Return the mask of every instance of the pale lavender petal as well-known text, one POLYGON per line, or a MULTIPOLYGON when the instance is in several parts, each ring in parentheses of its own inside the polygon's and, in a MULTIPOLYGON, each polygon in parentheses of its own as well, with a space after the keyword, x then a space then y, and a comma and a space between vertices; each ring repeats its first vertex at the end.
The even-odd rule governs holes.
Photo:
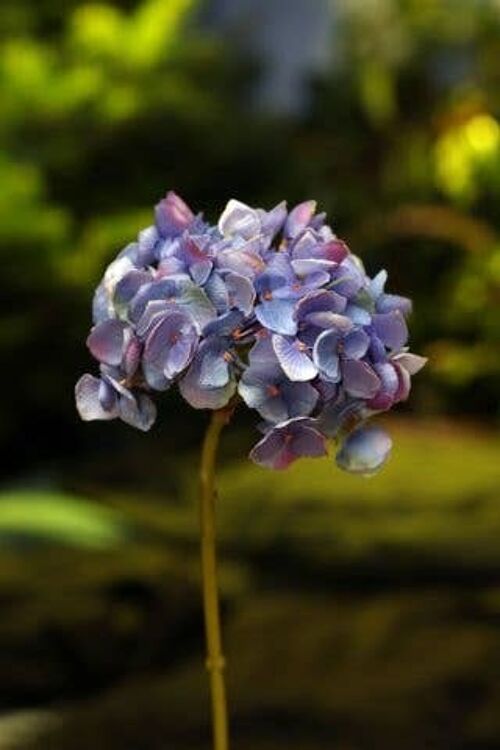
POLYGON ((376 307, 378 313, 389 313, 394 311, 398 311, 405 317, 409 315, 412 311, 412 301, 408 298, 399 295, 387 294, 383 293, 377 300, 376 307))
POLYGON ((258 235, 261 230, 261 225, 259 216, 256 210, 232 198, 227 204, 219 219, 218 226, 220 233, 225 237, 230 237, 238 235, 246 239, 250 239, 258 235))
POLYGON ((376 472, 388 459, 392 446, 391 438, 382 430, 376 427, 365 428, 361 427, 348 435, 336 456, 336 462, 339 467, 351 473, 370 475, 376 472))
POLYGON ((372 368, 367 363, 357 360, 345 360, 341 362, 342 379, 342 383, 346 392, 352 396, 367 399, 372 398, 380 388, 381 382, 379 378, 372 368))
POLYGON ((76 406, 81 419, 85 421, 100 420, 110 420, 118 417, 118 409, 116 405, 116 400, 114 406, 109 402, 110 409, 106 409, 102 406, 100 398, 101 384, 101 380, 89 374, 85 374, 80 378, 75 387, 76 406))
POLYGON ((120 321, 112 319, 104 321, 95 326, 88 337, 86 342, 89 349, 93 356, 100 362, 115 366, 120 364, 124 352, 126 324, 120 321))
POLYGON ((408 337, 408 331, 404 317, 398 310, 387 314, 375 314, 372 319, 375 332, 384 345, 393 350, 400 350, 405 344, 408 337))
POLYGON ((285 335, 294 335, 297 330, 297 323, 294 317, 295 302, 292 300, 271 300, 264 301, 255 307, 255 313, 258 320, 264 327, 272 331, 285 335))
POLYGON ((203 337, 216 336, 229 337, 242 323, 244 319, 244 314, 239 310, 232 310, 224 313, 214 320, 208 323, 203 330, 203 337))
POLYGON ((313 379, 318 374, 318 370, 308 354, 303 350, 301 342, 295 340, 291 340, 279 335, 272 336, 272 342, 275 353, 284 372, 291 381, 308 381, 313 379))
POLYGON ((245 315, 250 315, 252 311, 255 299, 255 290, 251 281, 245 276, 232 272, 225 277, 225 283, 228 295, 228 303, 230 307, 235 307, 242 311, 245 315))
POLYGON ((394 356, 393 361, 398 363, 402 367, 411 375, 415 375, 417 373, 424 367, 428 360, 428 358, 408 352, 404 352, 394 356))

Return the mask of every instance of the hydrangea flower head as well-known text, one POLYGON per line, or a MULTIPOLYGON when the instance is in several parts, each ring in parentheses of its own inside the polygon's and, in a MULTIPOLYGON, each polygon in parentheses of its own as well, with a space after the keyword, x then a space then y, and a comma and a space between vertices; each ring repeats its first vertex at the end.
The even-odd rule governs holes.
POLYGON ((305 201, 288 211, 285 201, 267 211, 230 199, 215 226, 206 222, 201 214, 196 215, 179 196, 171 191, 155 208, 155 224, 139 232, 138 239, 125 247, 107 269, 94 295, 93 326, 86 344, 101 368, 98 377, 86 373, 76 385, 76 405, 83 420, 119 418, 138 429, 148 430, 157 418, 153 395, 177 384, 184 399, 194 408, 215 410, 239 399, 259 414, 262 437, 249 456, 262 466, 281 470, 302 456, 324 456, 330 439, 337 441, 337 466, 352 472, 370 474, 377 470, 390 454, 391 440, 380 428, 365 427, 368 418, 408 398, 412 377, 427 361, 407 350, 407 318, 412 309, 410 299, 385 292, 387 273, 382 271, 370 279, 359 260, 316 212, 315 201, 305 201))

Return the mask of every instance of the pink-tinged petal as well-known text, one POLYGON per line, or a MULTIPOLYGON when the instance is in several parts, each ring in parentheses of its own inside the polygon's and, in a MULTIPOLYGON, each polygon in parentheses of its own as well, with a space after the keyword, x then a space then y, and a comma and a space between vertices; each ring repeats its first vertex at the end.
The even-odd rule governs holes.
POLYGON ((155 208, 156 225, 160 233, 164 236, 174 236, 182 233, 193 221, 195 217, 188 205, 177 195, 173 191, 169 191, 164 199, 159 202, 155 208))
POLYGON ((341 365, 342 375, 342 383, 345 390, 349 395, 365 399, 372 398, 379 390, 381 386, 380 379, 371 367, 367 363, 357 360, 344 360, 341 365))
POLYGON ((425 357, 408 352, 404 352, 394 356, 392 360, 402 367, 411 375, 415 375, 424 367, 428 360, 426 357, 425 357))
POLYGON ((102 420, 110 420, 118 417, 118 410, 115 399, 114 403, 108 402, 106 405, 111 407, 105 410, 101 402, 101 380, 89 374, 85 374, 80 378, 75 387, 76 406, 81 419, 85 421, 102 420))
POLYGON ((245 239, 251 239, 259 235, 261 229, 261 225, 258 212, 245 204, 233 199, 231 199, 227 204, 219 219, 218 226, 219 230, 223 237, 232 237, 237 234, 245 239))
POLYGON ((316 201, 312 200, 308 200, 297 205, 291 210, 285 223, 284 234, 288 237, 292 238, 297 236, 300 232, 306 228, 313 216, 316 210, 316 201))
POLYGON ((303 426, 299 431, 295 432, 292 442, 292 452, 298 457, 319 457, 327 455, 326 441, 324 436, 317 430, 311 427, 303 426))
POLYGON ((250 459, 255 463, 262 467, 276 470, 284 470, 298 458, 291 450, 289 445, 284 440, 282 435, 278 432, 271 430, 254 446, 249 455, 250 459))
POLYGON ((98 361, 109 365, 116 366, 120 364, 122 359, 125 343, 125 332, 127 329, 127 325, 121 321, 114 319, 110 319, 97 324, 91 332, 87 339, 87 345, 91 353, 98 361))
POLYGON ((373 326, 376 334, 386 347, 393 350, 399 350, 405 345, 408 338, 408 329, 403 315, 398 310, 393 312, 384 314, 376 314, 372 316, 373 326))
POLYGON ((318 373, 318 369, 309 356, 302 347, 301 342, 294 340, 290 340, 280 335, 274 335, 272 338, 272 345, 277 358, 284 372, 291 381, 308 381, 313 379, 318 373))
POLYGON ((384 431, 376 427, 366 428, 360 427, 348 435, 336 456, 336 462, 339 467, 349 472, 368 476, 379 470, 389 457, 392 446, 392 440, 384 431))
POLYGON ((406 401, 409 396, 411 389, 411 376, 409 372, 403 367, 396 363, 395 367, 398 378, 398 387, 394 396, 395 403, 396 402, 406 401))

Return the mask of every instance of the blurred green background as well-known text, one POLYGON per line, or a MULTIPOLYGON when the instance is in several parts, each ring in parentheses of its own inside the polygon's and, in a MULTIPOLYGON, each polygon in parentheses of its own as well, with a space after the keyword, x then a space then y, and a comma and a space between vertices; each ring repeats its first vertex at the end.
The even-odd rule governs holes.
POLYGON ((120 0, 100 4, 66 0, 3 0, 0 9, 0 240, 3 312, 0 339, 4 360, 0 431, 4 468, 0 504, 0 747, 36 750, 208 750, 209 731, 197 554, 196 463, 206 415, 188 410, 173 393, 162 398, 158 425, 145 436, 121 424, 82 424, 73 405, 73 382, 93 365, 84 344, 90 322, 90 298, 106 264, 152 217, 152 205, 170 188, 213 220, 231 196, 263 207, 315 197, 371 272, 387 267, 393 289, 415 298, 411 348, 430 357, 428 368, 416 378, 411 403, 385 420, 396 442, 392 461, 376 479, 341 476, 329 460, 300 463, 283 475, 250 466, 245 457, 256 436, 252 416, 239 411, 222 444, 219 513, 223 605, 235 750, 422 750, 488 750, 500 748, 500 351, 500 1, 494 0, 120 0))

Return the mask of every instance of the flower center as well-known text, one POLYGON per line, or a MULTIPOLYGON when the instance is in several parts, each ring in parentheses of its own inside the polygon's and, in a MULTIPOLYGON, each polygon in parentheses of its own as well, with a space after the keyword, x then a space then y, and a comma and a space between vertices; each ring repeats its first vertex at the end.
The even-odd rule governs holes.
POLYGON ((262 298, 267 301, 273 300, 272 299, 272 292, 269 290, 265 290, 262 294, 262 298))
POLYGON ((231 363, 233 360, 233 356, 231 352, 227 351, 226 350, 223 354, 223 358, 227 363, 231 363))
POLYGON ((274 384, 269 384, 266 389, 267 391, 268 396, 273 398, 278 396, 280 393, 280 389, 274 384))

